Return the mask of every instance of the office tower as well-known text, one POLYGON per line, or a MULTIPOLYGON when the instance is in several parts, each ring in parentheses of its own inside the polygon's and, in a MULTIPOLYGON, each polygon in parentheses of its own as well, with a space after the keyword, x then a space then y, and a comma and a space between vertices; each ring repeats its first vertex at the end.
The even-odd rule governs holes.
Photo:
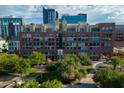
POLYGON ((87 21, 87 14, 80 14, 76 15, 63 15, 61 19, 63 21, 67 23, 68 24, 78 24, 83 22, 84 23, 88 22, 87 21))
POLYGON ((46 24, 55 24, 55 23, 58 18, 58 12, 54 10, 56 9, 47 9, 43 8, 43 23, 46 24))

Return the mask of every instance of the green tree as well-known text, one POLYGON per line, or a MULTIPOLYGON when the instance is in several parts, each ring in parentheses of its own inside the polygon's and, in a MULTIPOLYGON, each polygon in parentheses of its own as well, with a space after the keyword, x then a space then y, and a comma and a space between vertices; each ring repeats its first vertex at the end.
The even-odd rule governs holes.
POLYGON ((45 54, 38 52, 33 51, 31 55, 28 57, 31 62, 31 65, 44 64, 46 59, 46 58, 45 54))
POLYGON ((36 80, 28 80, 26 81, 22 84, 21 85, 17 84, 13 87, 17 88, 39 88, 39 84, 40 83, 36 82, 36 80))
POLYGON ((77 55, 71 54, 66 54, 63 59, 58 60, 56 64, 52 65, 49 65, 47 68, 47 73, 44 73, 42 79, 43 80, 49 80, 56 79, 62 81, 70 81, 78 79, 82 79, 81 78, 86 76, 86 71, 83 69, 82 68, 79 57, 75 56, 77 55))
POLYGON ((95 78, 93 78, 96 83, 99 83, 100 86, 106 88, 124 88, 124 73, 118 73, 110 69, 101 69, 103 70, 99 70, 94 77, 95 78))
POLYGON ((118 64, 119 65, 121 62, 121 58, 117 56, 113 56, 111 59, 111 63, 113 66, 114 71, 115 70, 118 64))
POLYGON ((11 73, 25 74, 29 72, 31 68, 29 60, 25 59, 20 57, 15 54, 6 54, 2 53, 4 54, 0 54, 0 72, 11 73))
POLYGON ((72 54, 69 54, 65 55, 63 59, 59 60, 56 66, 56 72, 61 79, 64 80, 72 80, 79 79, 84 76, 85 76, 85 71, 82 71, 81 68, 80 60, 77 56, 73 54, 71 55, 72 54))
POLYGON ((0 57, 1 61, 1 65, 4 71, 8 73, 14 73, 16 71, 15 68, 19 60, 19 56, 18 56, 15 54, 1 54, 0 57))
POLYGON ((87 56, 81 56, 79 57, 81 61, 82 66, 83 65, 92 65, 92 63, 91 59, 87 56))
POLYGON ((124 67, 124 59, 122 57, 119 64, 120 66, 120 71, 123 71, 124 67))
POLYGON ((112 79, 113 80, 114 80, 118 74, 116 72, 109 68, 105 69, 102 69, 97 72, 94 76, 93 78, 96 83, 97 83, 102 87, 111 87, 112 83, 110 83, 112 79))
POLYGON ((42 88, 63 88, 64 87, 62 83, 60 81, 56 80, 48 80, 44 82, 39 86, 42 88))

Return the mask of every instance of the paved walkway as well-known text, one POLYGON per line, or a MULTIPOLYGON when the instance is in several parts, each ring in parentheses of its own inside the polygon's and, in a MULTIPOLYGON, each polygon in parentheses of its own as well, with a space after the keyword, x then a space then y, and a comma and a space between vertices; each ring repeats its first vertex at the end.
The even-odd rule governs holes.
POLYGON ((88 74, 86 78, 82 78, 80 81, 82 89, 83 88, 96 88, 96 85, 92 78, 93 76, 93 74, 88 74))
POLYGON ((8 86, 10 84, 11 84, 16 81, 19 80, 19 77, 9 76, 0 76, 0 88, 2 88, 8 86))
POLYGON ((96 88, 96 85, 92 78, 94 76, 92 74, 88 74, 86 78, 83 78, 81 79, 79 84, 71 84, 65 85, 65 88, 96 88))

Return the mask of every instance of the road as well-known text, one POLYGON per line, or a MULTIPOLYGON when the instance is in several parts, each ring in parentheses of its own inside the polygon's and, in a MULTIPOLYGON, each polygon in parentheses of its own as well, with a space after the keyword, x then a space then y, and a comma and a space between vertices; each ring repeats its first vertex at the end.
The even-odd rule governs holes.
POLYGON ((93 64, 93 68, 95 69, 99 67, 100 66, 104 65, 105 63, 104 64, 105 60, 106 59, 101 59, 101 60, 93 64))
POLYGON ((0 76, 0 88, 7 87, 7 86, 15 83, 15 82, 20 80, 20 78, 19 77, 11 76, 0 76))

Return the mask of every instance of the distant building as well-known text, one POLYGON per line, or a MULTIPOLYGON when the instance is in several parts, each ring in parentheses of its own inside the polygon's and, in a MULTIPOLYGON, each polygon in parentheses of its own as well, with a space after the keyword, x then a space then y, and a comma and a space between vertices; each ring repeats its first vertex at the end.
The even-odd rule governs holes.
POLYGON ((12 39, 17 37, 18 36, 18 32, 22 32, 25 25, 25 21, 24 18, 20 17, 10 16, 6 16, 8 17, 1 17, 0 20, 0 36, 6 39, 12 39))
POLYGON ((80 14, 76 15, 63 15, 61 19, 62 21, 67 23, 68 24, 78 24, 83 22, 84 23, 88 22, 87 21, 87 14, 80 14))
POLYGON ((55 9, 47 9, 43 8, 43 24, 55 24, 56 20, 58 20, 58 13, 59 12, 55 11, 55 9))
POLYGON ((24 28, 26 28, 24 32, 43 32, 44 30, 44 25, 42 24, 31 24, 33 23, 26 25, 26 27, 24 28))

